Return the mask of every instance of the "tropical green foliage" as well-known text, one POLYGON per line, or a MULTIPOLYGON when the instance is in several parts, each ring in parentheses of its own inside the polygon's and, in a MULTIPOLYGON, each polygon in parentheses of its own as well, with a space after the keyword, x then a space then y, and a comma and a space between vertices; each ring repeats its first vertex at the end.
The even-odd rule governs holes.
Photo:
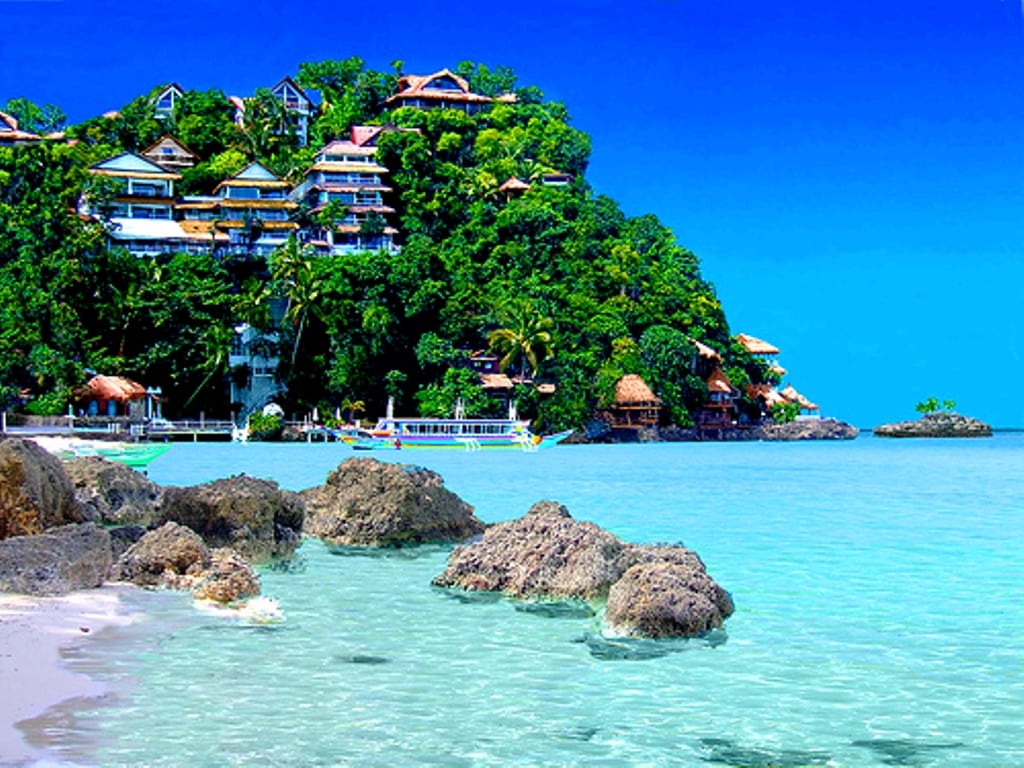
POLYGON ((940 401, 938 398, 930 397, 925 400, 920 402, 915 405, 915 410, 920 413, 925 414, 935 413, 944 410, 951 413, 956 406, 956 401, 948 399, 940 401))
MULTIPOLYGON (((613 199, 593 193, 585 178, 591 148, 589 136, 571 125, 567 109, 532 86, 520 86, 511 70, 463 62, 455 69, 479 92, 491 95, 514 92, 518 103, 498 103, 473 117, 457 110, 386 109, 402 69, 375 73, 355 58, 300 64, 297 83, 319 91, 323 103, 311 126, 311 147, 300 148, 279 103, 263 90, 247 101, 241 126, 221 91, 187 92, 168 118, 155 117, 155 92, 136 99, 117 113, 68 128, 80 143, 0 148, 0 392, 10 399, 21 388, 60 399, 83 381, 86 369, 128 375, 165 391, 167 413, 228 413, 228 354, 235 324, 246 322, 277 340, 288 412, 360 402, 370 414, 382 412, 388 396, 428 414, 449 414, 460 399, 468 414, 497 413, 503 406, 485 394, 464 364, 471 351, 495 349, 510 374, 556 385, 552 395, 521 384, 514 394, 521 412, 543 428, 580 427, 609 398, 621 374, 641 373, 664 400, 674 421, 685 425, 707 397, 703 381, 696 375, 694 339, 721 352, 727 370, 755 382, 767 380, 765 365, 731 343, 725 315, 713 287, 701 277, 698 261, 653 214, 627 218, 613 199), (102 226, 73 214, 91 165, 120 151, 137 151, 170 132, 200 156, 200 163, 185 173, 182 189, 203 194, 254 159, 297 182, 321 143, 344 136, 358 123, 395 126, 379 136, 377 162, 390 169, 392 225, 401 232, 401 251, 318 256, 294 240, 268 260, 252 256, 166 255, 142 260, 106 246, 102 226), (517 192, 500 189, 512 177, 529 186, 517 192)), ((380 231, 383 221, 370 220, 364 234, 380 231)))

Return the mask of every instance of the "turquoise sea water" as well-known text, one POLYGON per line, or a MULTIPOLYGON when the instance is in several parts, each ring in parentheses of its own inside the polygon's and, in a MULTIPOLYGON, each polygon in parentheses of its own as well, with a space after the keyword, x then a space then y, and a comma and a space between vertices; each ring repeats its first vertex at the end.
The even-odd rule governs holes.
MULTIPOLYGON (((430 587, 448 552, 438 548, 373 555, 330 549, 309 540, 289 568, 262 571, 264 593, 278 599, 287 621, 259 628, 197 611, 183 595, 141 593, 135 598, 146 610, 144 621, 87 646, 78 660, 112 682, 118 694, 110 706, 81 711, 67 727, 50 730, 54 744, 73 743, 85 764, 172 766, 442 766, 566 765, 797 766, 1021 766, 1024 758, 1024 434, 976 441, 888 441, 867 437, 841 443, 567 446, 536 454, 413 451, 376 456, 431 467, 488 522, 518 517, 536 500, 550 498, 632 542, 681 541, 699 552, 713 577, 733 594, 737 609, 723 633, 707 640, 663 643, 618 641, 602 637, 598 618, 577 610, 538 612, 509 600, 466 597, 430 587)), ((150 476, 161 484, 191 484, 242 472, 275 479, 291 490, 316 485, 351 452, 339 445, 181 445, 150 466, 150 476)))

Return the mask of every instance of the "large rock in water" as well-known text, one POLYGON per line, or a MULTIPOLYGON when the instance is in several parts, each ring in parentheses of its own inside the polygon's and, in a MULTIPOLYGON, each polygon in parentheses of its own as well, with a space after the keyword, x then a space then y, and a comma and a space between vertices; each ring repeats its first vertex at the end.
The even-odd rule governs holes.
POLYGON ((0 540, 15 536, 38 534, 49 528, 83 521, 83 515, 76 501, 72 485, 65 473, 59 460, 34 442, 15 438, 0 439, 0 540))
POLYGON ((881 425, 872 429, 875 435, 885 437, 989 437, 993 434, 991 426, 979 420, 953 413, 928 413, 918 420, 881 425))
POLYGON ((165 488, 160 522, 176 522, 191 528, 211 547, 230 547, 252 562, 264 562, 293 555, 300 542, 304 511, 302 502, 297 494, 282 491, 275 482, 246 476, 237 476, 197 486, 165 488))
POLYGON ((534 504, 523 518, 491 526, 480 541, 455 549, 445 571, 432 582, 439 586, 502 592, 516 598, 570 598, 590 600, 608 597, 605 621, 613 631, 651 637, 694 636, 719 626, 734 610, 730 595, 710 578, 697 554, 679 545, 630 545, 590 522, 576 522, 565 507, 549 500, 534 504))
POLYGON ((141 586, 192 591, 197 598, 227 603, 257 595, 260 591, 259 578, 251 567, 239 554, 228 548, 210 549, 194 531, 177 523, 169 522, 154 531, 150 531, 124 553, 112 569, 114 578, 141 586))
POLYGON ((353 458, 345 461, 329 474, 325 485, 301 492, 307 508, 304 532, 332 543, 359 546, 395 547, 422 543, 462 541, 482 532, 486 526, 473 514, 473 508, 445 487, 440 475, 420 467, 384 463, 371 458, 353 458))
POLYGON ((75 495, 85 514, 95 521, 118 525, 134 524, 148 527, 160 518, 161 489, 144 475, 121 463, 97 456, 75 458, 64 463, 63 468, 74 487, 75 495))
POLYGON ((109 533, 91 522, 58 527, 37 535, 16 536, 0 542, 0 591, 32 595, 49 596, 62 595, 72 591, 100 586, 106 579, 111 566, 111 543, 109 533))
POLYGON ((564 506, 548 500, 534 504, 523 518, 490 526, 481 540, 455 549, 444 572, 433 580, 436 585, 461 587, 469 590, 498 591, 514 597, 551 597, 589 599, 606 595, 610 585, 620 578, 624 569, 620 561, 629 545, 592 523, 575 521, 564 506))
POLYGON ((632 566, 609 590, 605 619, 609 628, 616 633, 648 637, 684 637, 695 636, 721 626, 734 609, 731 597, 703 571, 672 562, 650 562, 632 566))

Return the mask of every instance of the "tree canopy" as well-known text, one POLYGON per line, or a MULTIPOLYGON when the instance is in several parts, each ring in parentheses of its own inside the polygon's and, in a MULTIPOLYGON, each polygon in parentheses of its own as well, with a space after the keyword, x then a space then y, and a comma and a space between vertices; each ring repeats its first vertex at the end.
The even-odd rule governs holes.
MULTIPOLYGON (((685 424, 707 393, 693 366, 696 339, 720 352, 728 365, 765 375, 731 343, 725 312, 695 257, 653 213, 629 218, 611 197, 595 194, 586 180, 592 142, 571 122, 565 105, 547 100, 536 86, 521 86, 511 69, 461 62, 454 70, 482 95, 517 94, 516 103, 497 102, 475 115, 452 109, 386 108, 402 69, 377 73, 355 58, 301 64, 295 82, 319 93, 321 102, 310 128, 310 147, 300 147, 269 90, 248 99, 241 125, 222 91, 186 92, 171 116, 156 117, 154 93, 141 96, 115 113, 68 128, 77 144, 48 143, 0 149, 0 394, 9 405, 23 389, 56 411, 89 369, 124 374, 164 388, 168 413, 229 411, 227 352, 237 322, 259 325, 277 340, 289 411, 361 402, 369 413, 381 412, 388 396, 431 413, 449 407, 454 397, 480 412, 494 407, 464 369, 468 352, 494 348, 512 372, 554 388, 516 387, 520 410, 546 428, 578 427, 589 418, 619 374, 641 372, 665 400, 674 421, 685 424), (390 170, 390 224, 399 230, 401 250, 317 256, 294 241, 270 260, 171 253, 140 259, 106 246, 102 227, 73 213, 89 176, 89 166, 120 151, 140 151, 165 133, 172 133, 201 158, 180 185, 185 192, 208 194, 217 183, 255 159, 296 183, 310 164, 316 148, 364 124, 394 127, 378 137, 377 162, 390 170)), ((19 116, 40 130, 61 125, 60 110, 16 101, 19 116)))

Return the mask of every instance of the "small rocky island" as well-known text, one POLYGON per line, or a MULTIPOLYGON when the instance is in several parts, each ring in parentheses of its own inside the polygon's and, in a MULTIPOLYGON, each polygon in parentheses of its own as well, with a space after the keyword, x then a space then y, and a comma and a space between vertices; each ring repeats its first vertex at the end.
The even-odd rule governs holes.
POLYGON ((873 433, 877 436, 884 437, 905 438, 922 437, 926 438, 971 437, 992 437, 992 427, 979 420, 950 412, 929 412, 917 420, 886 424, 874 428, 873 433))
POLYGON ((232 607, 261 594, 256 566, 292 557, 303 536, 317 537, 334 546, 397 547, 472 541, 455 549, 435 585, 448 588, 495 591, 523 601, 579 600, 604 609, 604 626, 616 634, 646 637, 692 637, 719 627, 734 610, 730 595, 710 578, 697 554, 679 545, 638 545, 626 543, 592 523, 575 521, 564 506, 550 501, 537 502, 521 519, 486 527, 470 506, 444 486, 441 476, 423 467, 385 463, 369 458, 349 458, 332 471, 323 485, 297 493, 283 490, 274 482, 240 475, 190 487, 161 487, 125 465, 94 456, 63 462, 30 440, 0 439, 0 592, 53 597, 119 580, 143 587, 189 591, 197 598, 232 607))

